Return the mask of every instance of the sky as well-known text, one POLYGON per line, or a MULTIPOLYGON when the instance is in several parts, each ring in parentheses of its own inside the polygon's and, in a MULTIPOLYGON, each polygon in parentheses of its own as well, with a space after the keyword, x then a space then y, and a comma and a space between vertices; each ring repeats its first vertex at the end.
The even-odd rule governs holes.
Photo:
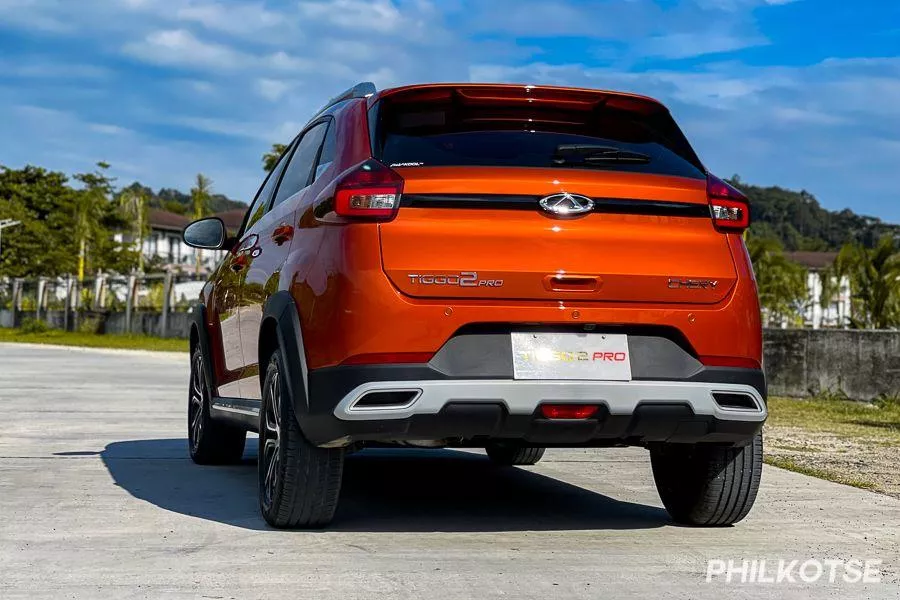
POLYGON ((850 209, 900 224, 900 2, 891 0, 347 0, 0 0, 0 163, 14 168, 30 163, 69 173, 90 170, 97 161, 106 161, 122 186, 136 179, 149 186, 188 189, 198 171, 213 178, 214 190, 245 201, 253 196, 262 179, 261 156, 273 142, 287 142, 328 98, 360 81, 373 81, 380 88, 416 82, 467 81, 567 85, 638 92, 657 98, 668 106, 708 168, 720 176, 740 175, 745 182, 809 190, 827 209, 850 209))

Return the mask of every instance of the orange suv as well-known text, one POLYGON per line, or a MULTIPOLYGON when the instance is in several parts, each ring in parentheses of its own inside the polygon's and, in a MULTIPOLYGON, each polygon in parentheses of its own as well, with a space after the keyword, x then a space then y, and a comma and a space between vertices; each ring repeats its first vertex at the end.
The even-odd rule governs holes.
POLYGON ((202 291, 190 336, 192 364, 188 415, 190 454, 197 463, 224 463, 241 459, 247 430, 259 433, 258 486, 261 513, 275 527, 320 527, 330 522, 336 510, 346 453, 371 444, 483 448, 497 465, 532 465, 551 447, 641 446, 648 449, 661 500, 676 523, 725 526, 744 518, 755 500, 761 474, 762 428, 767 412, 757 288, 742 236, 750 221, 748 201, 740 192, 707 172, 666 108, 651 98, 617 92, 524 85, 466 84, 417 85, 379 91, 366 82, 333 99, 297 135, 259 189, 235 238, 228 236, 220 219, 197 220, 183 231, 186 244, 229 251, 202 291))

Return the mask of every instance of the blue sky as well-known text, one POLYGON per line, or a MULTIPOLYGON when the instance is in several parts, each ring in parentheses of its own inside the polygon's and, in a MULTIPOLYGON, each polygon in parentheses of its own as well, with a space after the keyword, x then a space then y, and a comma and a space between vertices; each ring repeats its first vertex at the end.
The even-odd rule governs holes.
POLYGON ((706 164, 717 174, 810 191, 829 209, 851 209, 900 223, 900 2, 885 0, 341 0, 0 0, 0 163, 15 167, 31 163, 69 172, 87 170, 98 160, 109 161, 119 181, 187 189, 198 170, 213 178, 216 190, 246 201, 255 191, 262 176, 260 156, 273 141, 287 141, 326 98, 363 79, 382 87, 420 81, 500 81, 570 85, 635 91, 657 97, 669 106, 706 164))

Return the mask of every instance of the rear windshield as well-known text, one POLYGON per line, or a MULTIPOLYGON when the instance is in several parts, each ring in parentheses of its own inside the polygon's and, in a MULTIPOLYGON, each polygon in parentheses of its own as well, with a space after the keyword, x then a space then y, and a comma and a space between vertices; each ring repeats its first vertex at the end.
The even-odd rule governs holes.
POLYGON ((532 110, 460 110, 407 103, 395 105, 385 101, 374 106, 369 123, 375 122, 372 138, 374 156, 387 165, 396 167, 437 166, 548 167, 649 173, 704 179, 706 174, 683 135, 666 111, 649 116, 613 109, 588 114, 555 110, 551 115, 532 110))

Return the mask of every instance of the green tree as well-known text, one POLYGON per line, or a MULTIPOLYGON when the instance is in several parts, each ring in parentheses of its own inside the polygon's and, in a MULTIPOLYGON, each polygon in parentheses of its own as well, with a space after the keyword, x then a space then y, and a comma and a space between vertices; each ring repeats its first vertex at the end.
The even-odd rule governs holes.
POLYGON ((0 218, 10 218, 21 221, 21 225, 7 229, 3 233, 2 253, 0 257, 0 275, 14 277, 25 277, 39 275, 55 276, 73 272, 77 265, 77 250, 72 233, 77 192, 68 185, 68 178, 64 174, 29 165, 19 169, 10 169, 0 165, 0 218))
POLYGON ((748 250, 757 280, 760 302, 764 315, 770 324, 777 325, 786 320, 791 324, 798 324, 802 322, 801 310, 807 299, 808 294, 806 281, 807 273, 803 267, 789 260, 784 254, 782 244, 775 238, 750 236, 747 241, 748 250))
POLYGON ((270 151, 264 154, 262 160, 264 169, 267 173, 272 171, 275 167, 279 159, 288 147, 284 144, 274 143, 270 151))
POLYGON ((138 271, 144 271, 143 243, 149 233, 148 212, 148 196, 141 188, 136 189, 132 187, 124 190, 119 194, 118 201, 122 214, 131 225, 131 234, 132 240, 137 246, 138 271))
POLYGON ((81 261, 82 268, 127 271, 135 264, 136 254, 113 240, 113 232, 120 231, 128 225, 109 198, 112 187, 111 181, 103 172, 103 167, 97 172, 77 175, 78 188, 71 187, 67 175, 28 165, 18 170, 0 166, 0 217, 17 219, 23 224, 5 231, 0 259, 0 274, 13 277, 58 276, 77 272, 81 261))
POLYGON ((85 186, 77 192, 74 210, 74 233, 78 249, 78 279, 83 281, 85 270, 87 265, 91 242, 98 240, 100 236, 100 223, 104 215, 109 197, 112 192, 112 180, 106 176, 105 172, 109 165, 100 161, 95 172, 77 174, 73 177, 85 186))
POLYGON ((869 249, 858 243, 847 243, 839 253, 835 263, 835 272, 849 275, 853 297, 854 314, 851 318, 851 326, 861 328, 886 329, 900 326, 900 248, 896 239, 889 234, 881 238, 873 249, 869 249))
MULTIPOLYGON (((192 207, 194 220, 202 219, 208 215, 210 211, 210 205, 212 181, 201 173, 196 176, 195 186, 191 190, 192 207)), ((195 269, 198 274, 201 271, 202 259, 202 250, 196 249, 196 262, 195 269)))

